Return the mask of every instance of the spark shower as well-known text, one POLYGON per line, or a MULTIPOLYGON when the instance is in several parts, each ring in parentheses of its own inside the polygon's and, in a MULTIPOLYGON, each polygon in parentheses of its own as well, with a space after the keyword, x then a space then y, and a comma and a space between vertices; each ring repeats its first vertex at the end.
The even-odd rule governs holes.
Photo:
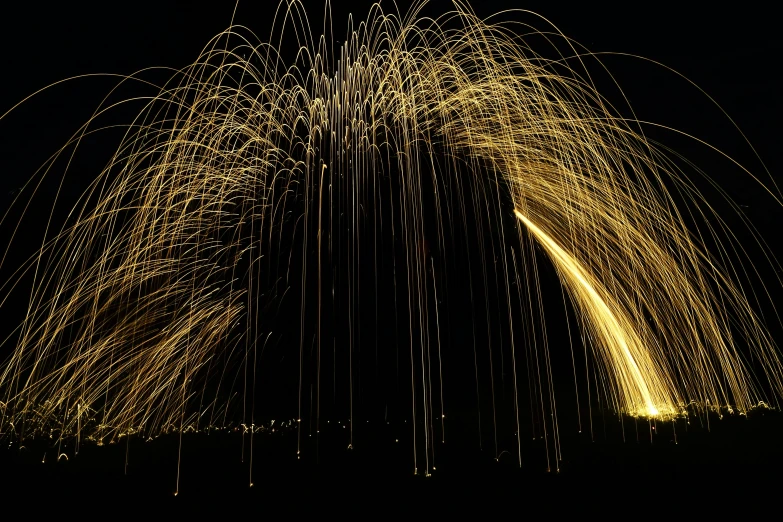
MULTIPOLYGON (((0 306, 24 302, 24 319, 4 341, 0 371, 0 434, 17 439, 37 437, 111 444, 123 438, 241 425, 251 435, 260 421, 261 385, 276 365, 264 355, 285 328, 296 333, 281 350, 294 367, 282 377, 294 385, 298 436, 320 431, 324 417, 347 416, 351 446, 363 355, 374 349, 380 365, 396 363, 394 384, 380 384, 403 401, 413 432, 413 468, 427 474, 434 468, 435 444, 446 437, 445 413, 451 404, 444 380, 462 381, 479 396, 487 380, 492 405, 482 421, 496 425, 500 416, 513 425, 520 462, 526 423, 545 441, 556 460, 560 455, 557 391, 565 386, 582 407, 600 403, 618 414, 663 420, 711 411, 744 413, 762 403, 778 406, 783 390, 781 358, 760 310, 775 309, 753 263, 778 263, 748 222, 749 235, 730 229, 696 182, 711 179, 672 151, 646 137, 644 123, 624 116, 597 90, 586 65, 599 59, 532 12, 508 13, 511 23, 479 19, 464 1, 436 20, 419 15, 426 1, 401 14, 373 5, 365 21, 351 23, 346 41, 314 32, 300 3, 283 1, 277 8, 268 42, 236 24, 212 39, 191 66, 174 72, 143 104, 111 157, 61 223, 50 216, 38 249, 3 282, 0 306), (456 256, 468 259, 467 287, 473 320, 485 324, 484 335, 469 340, 475 362, 461 376, 445 371, 450 355, 446 314, 452 296, 445 266, 456 256), (576 324, 552 324, 544 313, 547 292, 539 277, 543 266, 554 267, 561 284, 556 297, 576 324), (750 238, 767 259, 749 259, 740 237, 750 238), (552 328, 569 331, 569 344, 549 343, 552 328), (393 358, 382 341, 393 327, 397 341, 393 358), (560 375, 554 357, 572 362, 573 372, 560 375)), ((120 104, 103 100, 90 120, 30 178, 11 206, 23 215, 2 255, 4 269, 43 184, 66 186, 69 160, 92 134, 106 131, 98 122, 120 104)), ((143 71, 118 80, 118 86, 146 82, 143 71)), ((779 205, 779 191, 770 183, 769 195, 779 205)))

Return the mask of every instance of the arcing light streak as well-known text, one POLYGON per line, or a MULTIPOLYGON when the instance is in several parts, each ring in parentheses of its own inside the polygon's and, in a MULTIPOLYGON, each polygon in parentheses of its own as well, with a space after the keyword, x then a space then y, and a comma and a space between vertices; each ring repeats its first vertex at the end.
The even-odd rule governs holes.
MULTIPOLYGON (((213 39, 194 64, 179 72, 148 101, 104 170, 97 176, 59 233, 46 235, 41 248, 2 289, 10 292, 24 276, 33 280, 27 312, 0 376, 1 431, 114 441, 127 434, 181 431, 229 423, 235 405, 244 424, 255 426, 257 374, 274 327, 271 311, 300 287, 297 383, 299 415, 320 431, 322 404, 346 382, 350 418, 354 417, 354 380, 367 299, 364 275, 370 273, 377 288, 384 274, 393 274, 395 318, 407 342, 415 468, 429 473, 434 461, 433 440, 442 440, 444 400, 440 327, 445 310, 437 302, 449 288, 434 275, 440 267, 427 251, 427 229, 438 251, 446 250, 450 239, 479 237, 473 271, 498 298, 486 304, 486 350, 474 339, 476 394, 481 374, 489 376, 493 421, 503 406, 496 382, 511 332, 514 415, 519 425, 518 359, 526 365, 532 424, 560 454, 550 348, 543 323, 537 257, 525 229, 543 246, 577 310, 597 377, 582 386, 606 399, 615 411, 646 417, 671 417, 687 408, 748 410, 763 399, 776 403, 783 393, 783 366, 775 346, 736 276, 743 269, 740 246, 676 161, 644 138, 639 123, 622 119, 596 91, 582 65, 590 57, 561 36, 553 59, 534 52, 512 26, 482 22, 463 4, 436 21, 418 17, 420 1, 402 18, 384 13, 377 5, 334 55, 329 33, 315 40, 300 4, 288 1, 277 10, 283 29, 293 26, 298 52, 290 65, 282 58, 283 42, 258 43, 244 28, 233 27, 213 39), (685 213, 714 220, 700 227, 685 224, 685 213), (399 241, 384 258, 384 236, 399 241), (509 197, 522 226, 510 224, 509 197), (425 208, 434 199, 435 226, 425 208), (705 236, 718 245, 713 253, 703 244, 705 236)), ((103 106, 29 185, 33 192, 58 159, 77 146, 108 108, 103 106)), ((470 279, 470 300, 478 304, 481 293, 470 279)))
POLYGON ((569 287, 575 301, 588 319, 587 324, 597 330, 598 343, 606 352, 605 358, 610 361, 606 368, 615 373, 614 380, 620 383, 619 390, 631 398, 625 402, 627 411, 635 415, 650 416, 654 417, 661 414, 661 410, 678 414, 676 407, 677 402, 666 396, 653 397, 650 392, 667 393, 671 389, 658 375, 656 366, 641 341, 635 333, 633 322, 623 317, 624 310, 615 303, 611 307, 595 288, 600 288, 600 284, 584 271, 580 264, 559 246, 555 241, 523 215, 519 210, 515 210, 515 214, 544 246, 561 273, 565 284, 569 287))

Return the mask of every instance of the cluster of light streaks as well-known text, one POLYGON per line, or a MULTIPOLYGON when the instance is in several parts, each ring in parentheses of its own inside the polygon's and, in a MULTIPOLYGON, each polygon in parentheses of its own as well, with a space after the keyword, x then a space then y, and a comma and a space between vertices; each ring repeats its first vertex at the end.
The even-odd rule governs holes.
MULTIPOLYGON (((427 187, 434 187, 438 251, 448 251, 456 214, 466 220, 465 228, 502 238, 475 245, 485 288, 495 284, 499 301, 486 309, 488 329, 495 310, 507 310, 507 339, 478 342, 476 352, 502 350, 511 354, 516 432, 519 443, 522 367, 526 367, 532 415, 559 447, 551 352, 543 323, 536 243, 556 269, 580 321, 585 350, 597 371, 585 388, 601 395, 615 412, 662 419, 684 413, 686 407, 746 411, 763 400, 776 404, 783 391, 783 367, 775 346, 753 307, 758 299, 736 277, 752 264, 741 262, 742 248, 673 157, 644 137, 639 122, 622 118, 597 91, 581 65, 590 55, 553 29, 543 33, 523 24, 494 24, 478 19, 465 3, 437 20, 417 17, 425 2, 417 2, 405 16, 384 13, 377 4, 337 50, 327 34, 315 40, 301 5, 294 1, 280 4, 269 43, 261 43, 247 28, 234 26, 214 38, 192 65, 178 72, 146 103, 110 160, 56 234, 51 222, 42 246, 4 287, 4 303, 23 277, 33 278, 25 319, 3 348, 9 354, 0 374, 1 431, 22 437, 50 433, 108 441, 133 433, 153 434, 231 424, 235 405, 244 424, 254 426, 258 359, 275 328, 261 326, 270 307, 292 288, 299 288, 298 406, 319 428, 323 369, 339 350, 348 359, 349 415, 353 418, 362 272, 380 278, 379 236, 390 235, 402 241, 390 261, 404 260, 399 328, 407 330, 415 469, 434 470, 434 443, 443 436, 444 403, 439 295, 446 289, 435 280, 436 262, 424 249, 427 187), (530 49, 524 36, 557 39, 559 54, 551 59, 530 49), (713 218, 699 229, 686 223, 682 213, 713 218), (284 36, 297 45, 292 61, 282 56, 284 36), (705 248, 704 237, 718 245, 717 253, 705 248)), ((24 194, 34 193, 58 157, 71 153, 93 129, 91 120, 31 180, 24 194)), ((112 107, 100 106, 94 120, 112 107)))

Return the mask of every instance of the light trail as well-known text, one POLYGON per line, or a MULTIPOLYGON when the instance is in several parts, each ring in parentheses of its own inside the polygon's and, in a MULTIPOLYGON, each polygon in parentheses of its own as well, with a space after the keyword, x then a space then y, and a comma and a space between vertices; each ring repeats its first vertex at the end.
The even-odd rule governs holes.
MULTIPOLYGON (((372 334, 377 357, 397 372, 388 394, 407 394, 405 420, 411 420, 414 469, 427 474, 436 469, 435 442, 444 438, 449 384, 475 380, 481 441, 482 403, 491 401, 494 454, 502 455, 498 424, 512 418, 519 461, 522 465, 520 405, 529 406, 533 438, 542 437, 557 462, 561 456, 553 350, 561 350, 547 333, 540 267, 554 264, 573 307, 584 340, 585 372, 573 370, 575 394, 587 392, 586 407, 606 406, 621 414, 655 419, 708 411, 748 411, 763 402, 778 407, 783 393, 783 363, 760 312, 767 283, 750 284, 761 261, 780 267, 760 241, 766 259, 749 259, 743 245, 689 176, 704 175, 644 136, 642 122, 626 119, 594 87, 584 61, 596 58, 532 13, 516 12, 544 26, 540 33, 527 26, 482 21, 462 2, 436 20, 416 16, 426 2, 416 2, 406 16, 387 14, 376 3, 364 23, 351 25, 344 43, 334 46, 334 34, 314 35, 300 2, 284 0, 278 8, 268 42, 235 25, 211 40, 193 64, 175 73, 147 99, 106 167, 97 174, 64 223, 54 223, 56 200, 40 247, 0 288, 0 308, 23 296, 26 313, 21 325, 5 340, 0 377, 0 433, 19 438, 41 436, 102 442, 240 425, 250 426, 250 462, 260 405, 261 383, 277 373, 268 351, 297 362, 288 379, 295 383, 297 456, 303 453, 303 421, 320 433, 326 410, 348 421, 349 447, 359 444, 359 399, 362 343, 372 334), (458 256, 466 257, 474 363, 466 375, 448 375, 450 347, 448 284, 437 276, 458 256), (275 348, 284 321, 298 324, 296 348, 275 348), (379 313, 385 302, 394 303, 392 317, 379 313), (392 336, 382 330, 383 321, 396 324, 392 336), (384 277, 394 289, 381 294, 384 277), (508 364, 514 386, 505 385, 508 364), (428 238, 439 254, 428 254, 428 238)), ((13 204, 29 213, 47 176, 62 187, 70 173, 65 164, 116 105, 105 100, 93 116, 29 181, 13 204)), ((18 238, 11 237, 0 263, 2 269, 18 238)), ((144 82, 141 71, 120 83, 144 82)))
POLYGON ((676 402, 667 396, 653 398, 650 389, 662 392, 668 391, 663 379, 655 373, 656 368, 641 340, 632 329, 634 324, 626 319, 621 321, 623 311, 616 306, 609 306, 596 289, 600 284, 587 274, 581 266, 550 237, 533 223, 518 210, 514 213, 544 246, 561 273, 565 284, 571 291, 574 299, 589 319, 588 323, 597 330, 600 345, 607 351, 606 358, 611 361, 607 368, 614 373, 622 391, 630 397, 624 398, 623 409, 631 414, 654 417, 666 413, 680 413, 675 407, 676 402), (655 384, 648 387, 648 381, 655 384))

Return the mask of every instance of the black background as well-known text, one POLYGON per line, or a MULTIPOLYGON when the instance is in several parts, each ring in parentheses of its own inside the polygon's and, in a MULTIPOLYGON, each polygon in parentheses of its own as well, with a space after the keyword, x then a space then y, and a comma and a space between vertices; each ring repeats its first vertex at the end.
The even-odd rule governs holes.
MULTIPOLYGON (((390 443, 392 437, 404 441, 405 427, 383 428, 367 435, 369 451, 357 456, 335 450, 323 457, 329 464, 301 464, 292 459, 290 436, 268 439, 259 454, 265 467, 255 489, 247 492, 247 465, 237 462, 237 437, 206 441, 191 439, 183 461, 182 495, 176 499, 192 506, 205 498, 276 498, 275 508, 288 508, 281 495, 338 504, 369 492, 392 503, 409 495, 457 504, 450 491, 475 491, 462 497, 488 506, 502 498, 536 503, 531 491, 558 494, 615 487, 633 481, 652 485, 673 495, 710 483, 776 484, 770 470, 782 462, 775 435, 782 432, 776 415, 757 415, 749 421, 735 419, 691 428, 674 448, 672 428, 663 426, 653 445, 650 425, 627 427, 626 439, 611 416, 606 433, 593 441, 578 434, 569 420, 563 450, 569 461, 559 476, 547 475, 536 444, 523 449, 527 462, 522 473, 514 471, 515 460, 494 462, 495 451, 478 451, 473 421, 466 412, 464 425, 454 423, 458 436, 453 446, 442 448, 444 467, 429 483, 411 478, 408 451, 390 443)), ((763 161, 769 175, 737 129, 713 103, 681 77, 651 63, 626 56, 606 55, 602 59, 622 87, 638 119, 656 122, 692 134, 730 155, 764 180, 781 180, 783 165, 778 151, 781 104, 780 54, 783 42, 773 10, 748 2, 729 10, 663 2, 617 5, 498 2, 486 1, 474 6, 480 16, 516 6, 539 13, 567 35, 594 52, 616 52, 642 56, 669 66, 703 88, 736 123, 763 161)), ((0 114, 38 89, 62 79, 90 72, 129 74, 149 66, 180 68, 190 64, 210 38, 229 25, 234 7, 229 3, 206 7, 191 2, 139 2, 45 6, 23 2, 0 12, 0 46, 3 60, 0 87, 0 114)), ((38 455, 4 454, 2 476, 23 491, 51 495, 76 491, 172 500, 177 454, 176 440, 164 440, 133 449, 132 474, 123 477, 121 448, 88 448, 77 460, 38 467, 38 455)), ((25 179, 84 122, 116 79, 93 78, 74 80, 41 94, 0 121, 0 199, 5 209, 25 179)), ((692 159, 727 189, 775 249, 782 209, 737 169, 708 149, 676 135, 650 129, 651 135, 692 159)), ((91 172, 102 167, 112 151, 110 134, 93 142, 90 150, 105 151, 106 156, 84 161, 66 186, 66 199, 78 197, 91 172)), ((266 39, 274 10, 264 2, 239 2, 235 20, 266 39)), ((343 5, 333 5, 334 34, 344 34, 348 12, 362 20, 370 4, 355 2, 348 11, 343 5)), ((314 33, 319 33, 323 2, 306 2, 314 33)), ((611 100, 621 103, 618 93, 605 77, 597 83, 611 100)), ((449 3, 436 1, 424 13, 436 15, 447 9, 449 3)), ((20 249, 36 246, 34 232, 20 240, 20 249)), ((5 308, 2 312, 4 331, 16 317, 5 308)), ((334 448, 344 444, 339 434, 332 435, 334 448)), ((118 121, 134 113, 117 111, 118 121)))

